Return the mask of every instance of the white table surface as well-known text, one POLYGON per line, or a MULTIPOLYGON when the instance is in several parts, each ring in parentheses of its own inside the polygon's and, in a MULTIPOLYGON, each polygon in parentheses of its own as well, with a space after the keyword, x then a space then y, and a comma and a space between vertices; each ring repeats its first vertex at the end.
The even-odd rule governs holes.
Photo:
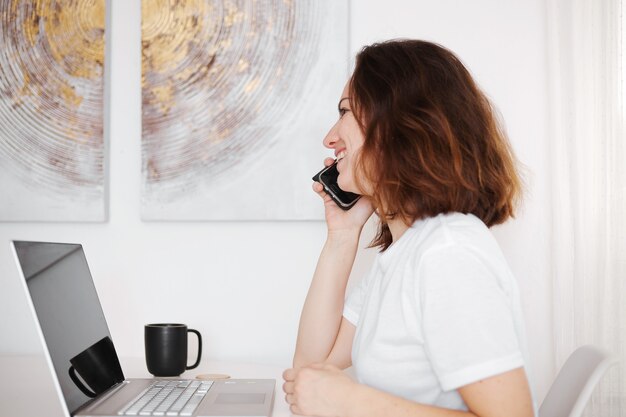
MULTIPOLYGON (((43 356, 0 356, 0 415, 10 417, 33 417, 37 416, 54 417, 65 417, 54 387, 52 379, 43 356)), ((203 359, 201 365, 193 370, 186 371, 180 378, 192 379, 201 374, 226 374, 233 378, 276 379, 275 397, 272 417, 285 417, 292 416, 284 399, 282 373, 284 369, 274 366, 241 362, 223 362, 211 361, 203 359)), ((153 378, 148 372, 143 358, 119 358, 126 378, 153 378)))

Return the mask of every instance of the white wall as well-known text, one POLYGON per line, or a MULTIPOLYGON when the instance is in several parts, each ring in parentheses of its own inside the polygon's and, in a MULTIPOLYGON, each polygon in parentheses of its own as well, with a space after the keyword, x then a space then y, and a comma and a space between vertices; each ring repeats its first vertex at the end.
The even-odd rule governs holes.
MULTIPOLYGON (((8 247, 8 239, 67 241, 83 243, 113 336, 122 356, 143 356, 143 323, 181 321, 201 331, 205 338, 205 357, 263 362, 288 366, 292 355, 300 309, 325 235, 325 224, 318 222, 234 222, 142 223, 139 218, 140 164, 140 0, 116 1, 112 6, 110 133, 110 220, 103 224, 0 223, 0 352, 36 352, 40 349, 17 282, 17 275, 8 247)), ((354 55, 363 44, 394 37, 420 38, 439 42, 456 52, 500 110, 519 159, 526 165, 528 189, 523 210, 515 221, 493 229, 519 281, 522 293, 532 360, 533 383, 538 399, 542 399, 555 372, 552 349, 548 238, 549 195, 546 159, 547 125, 545 11, 541 0, 524 1, 478 0, 473 1, 353 0, 351 7, 351 51, 354 55)), ((369 249, 358 257, 355 276, 367 269, 374 253, 369 249)), ((321 142, 321 138, 302 138, 321 142)))

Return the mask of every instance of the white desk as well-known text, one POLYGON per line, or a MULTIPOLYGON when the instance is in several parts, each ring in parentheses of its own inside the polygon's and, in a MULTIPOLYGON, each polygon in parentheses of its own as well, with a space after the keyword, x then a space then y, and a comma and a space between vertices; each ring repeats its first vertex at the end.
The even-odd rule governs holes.
MULTIPOLYGON (((55 391, 52 378, 49 373, 43 356, 0 356, 0 405, 3 416, 20 417, 33 417, 37 416, 56 417, 63 417, 62 409, 55 391), (36 397, 31 396, 36 392, 38 393, 36 397)), ((292 416, 284 399, 282 373, 284 369, 274 366, 233 362, 218 362, 203 360, 200 366, 196 369, 185 372, 180 378, 194 379, 198 374, 214 373, 230 375, 231 378, 241 378, 276 379, 275 397, 272 417, 287 417, 292 416)), ((119 358, 126 378, 153 378, 148 372, 143 358, 119 358)))

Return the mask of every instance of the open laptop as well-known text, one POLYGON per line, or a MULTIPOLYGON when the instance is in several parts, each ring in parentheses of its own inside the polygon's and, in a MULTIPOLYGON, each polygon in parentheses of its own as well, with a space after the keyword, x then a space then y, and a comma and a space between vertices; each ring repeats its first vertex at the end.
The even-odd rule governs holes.
POLYGON ((38 326, 48 364, 66 415, 85 416, 157 415, 164 416, 270 416, 273 407, 275 379, 225 380, 205 381, 177 379, 125 379, 108 328, 81 244, 12 241, 11 245, 31 308, 38 326))

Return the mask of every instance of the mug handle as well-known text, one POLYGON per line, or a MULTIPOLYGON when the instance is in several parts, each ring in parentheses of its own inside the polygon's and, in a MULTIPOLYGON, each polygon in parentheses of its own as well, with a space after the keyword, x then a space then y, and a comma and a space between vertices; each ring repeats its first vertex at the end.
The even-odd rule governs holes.
POLYGON ((196 368, 199 364, 201 359, 202 349, 202 338, 200 332, 194 329, 189 329, 186 331, 193 333, 195 333, 198 338, 198 353, 196 362, 192 365, 191 366, 187 366, 186 369, 188 370, 196 368))
POLYGON ((96 394, 88 389, 83 384, 78 378, 76 374, 76 372, 73 366, 71 366, 68 370, 69 375, 71 379, 74 383, 80 390, 84 394, 88 397, 92 398, 96 398, 96 394))

